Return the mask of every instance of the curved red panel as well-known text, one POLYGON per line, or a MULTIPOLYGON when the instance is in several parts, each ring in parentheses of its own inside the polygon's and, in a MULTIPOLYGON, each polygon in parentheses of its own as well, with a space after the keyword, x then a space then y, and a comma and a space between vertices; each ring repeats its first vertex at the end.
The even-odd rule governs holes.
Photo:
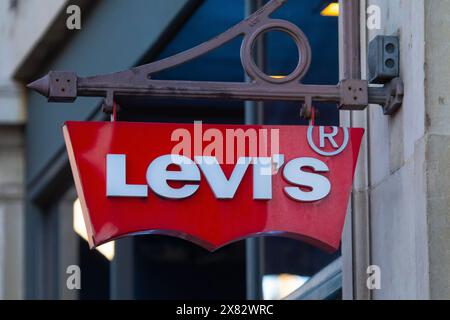
MULTIPOLYGON (((94 247, 123 236, 144 233, 171 235, 192 241, 212 251, 231 242, 257 235, 280 235, 298 238, 329 251, 337 250, 340 243, 353 177, 364 129, 339 129, 338 134, 334 136, 335 144, 342 146, 345 141, 345 132, 348 132, 348 142, 338 155, 323 155, 318 153, 317 148, 327 154, 340 149, 325 139, 321 145, 319 137, 320 131, 318 127, 287 126, 244 126, 202 125, 203 133, 210 129, 216 129, 225 136, 227 130, 279 130, 279 153, 284 155, 284 165, 293 159, 305 157, 317 159, 326 164, 330 171, 320 174, 328 179, 331 185, 331 192, 321 200, 310 202, 297 201, 287 196, 284 187, 293 187, 283 176, 283 166, 272 178, 272 200, 253 200, 253 170, 247 170, 233 199, 217 199, 203 174, 197 192, 187 199, 173 200, 160 197, 149 188, 147 197, 108 197, 106 190, 106 158, 108 154, 126 154, 126 184, 147 185, 146 174, 149 164, 155 159, 163 155, 172 154, 172 150, 178 143, 170 140, 175 129, 184 129, 192 135, 192 157, 202 150, 196 144, 199 140, 193 124, 168 124, 113 122, 67 122, 63 129, 71 166, 89 237, 90 246, 94 247), (317 150, 308 142, 308 129, 317 150)), ((228 178, 236 164, 222 164, 221 168, 228 178)), ((320 129, 330 134, 332 128, 320 129)), ((203 147, 209 144, 203 141, 203 147)))

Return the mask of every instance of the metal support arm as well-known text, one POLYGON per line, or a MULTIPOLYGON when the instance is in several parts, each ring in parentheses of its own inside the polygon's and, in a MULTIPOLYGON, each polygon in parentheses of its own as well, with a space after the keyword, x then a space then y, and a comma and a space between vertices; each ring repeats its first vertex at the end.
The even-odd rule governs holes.
MULTIPOLYGON (((368 86, 368 82, 360 79, 360 73, 352 71, 337 85, 305 85, 301 83, 310 66, 311 60, 311 50, 308 39, 297 26, 287 21, 269 18, 271 14, 288 0, 272 0, 246 19, 215 38, 189 50, 165 59, 117 73, 87 77, 79 77, 73 72, 52 71, 46 76, 27 86, 47 97, 50 102, 72 102, 79 96, 105 97, 103 110, 108 113, 112 112, 115 96, 133 96, 133 95, 190 99, 207 99, 255 101, 295 101, 312 105, 313 101, 335 103, 341 108, 347 110, 363 110, 369 103, 383 106, 385 114, 392 114, 401 106, 403 95, 403 85, 401 79, 395 79, 384 87, 373 88, 368 86), (153 75, 161 71, 178 66, 201 56, 233 40, 239 36, 243 36, 240 56, 243 68, 251 80, 249 83, 160 80, 151 79, 153 75), (272 77, 262 72, 256 65, 252 57, 252 49, 258 36, 272 30, 284 31, 294 39, 299 53, 299 60, 294 72, 284 77, 272 77)), ((355 30, 353 11, 355 0, 341 0, 344 6, 344 31, 354 35, 360 29, 355 30), (345 14, 346 7, 351 15, 345 14)), ((355 41, 348 41, 346 55, 354 54, 359 48, 355 41)))

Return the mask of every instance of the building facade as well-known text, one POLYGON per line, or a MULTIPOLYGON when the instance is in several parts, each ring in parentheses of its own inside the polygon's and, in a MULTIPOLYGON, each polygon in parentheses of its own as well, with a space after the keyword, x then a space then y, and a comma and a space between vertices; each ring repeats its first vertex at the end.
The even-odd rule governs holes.
MULTIPOLYGON (((0 299, 176 299, 233 299, 256 298, 325 299, 450 299, 450 234, 448 222, 450 215, 450 116, 447 84, 450 71, 449 50, 445 40, 450 30, 450 2, 443 0, 353 0, 361 2, 361 47, 363 78, 367 77, 367 49, 369 41, 377 35, 394 35, 400 38, 401 76, 405 84, 404 106, 393 116, 384 116, 379 106, 371 105, 364 111, 343 111, 320 105, 316 124, 361 127, 366 129, 340 252, 330 255, 295 240, 267 238, 256 243, 241 241, 212 254, 183 241, 159 236, 146 236, 122 239, 101 251, 90 251, 77 226, 77 198, 60 128, 66 120, 107 120, 100 108, 100 100, 83 98, 72 104, 49 104, 43 97, 26 89, 26 84, 44 75, 50 70, 71 70, 82 76, 115 72, 170 56, 210 39, 240 21, 263 1, 177 0, 40 1, 4 0, 0 5, 0 299), (81 269, 81 290, 70 290, 67 285, 68 267, 76 265, 81 269), (69 29, 66 22, 74 12, 68 9, 72 4, 81 9, 81 29, 69 29), (367 281, 379 276, 380 286, 370 287, 367 281)), ((304 83, 336 84, 339 80, 339 38, 337 17, 322 15, 321 10, 333 1, 291 0, 274 15, 299 25, 309 39, 313 50, 313 62, 304 83)), ((119 121, 185 122, 248 123, 255 105, 226 101, 176 101, 168 99, 121 98, 119 121)), ((162 79, 183 80, 246 81, 239 59, 240 42, 236 41, 186 65, 157 75, 162 79)), ((289 38, 275 32, 267 36, 260 63, 267 73, 275 75, 288 73, 297 61, 289 38)), ((299 115, 298 104, 265 103, 257 117, 268 124, 307 124, 299 115)))
POLYGON ((378 34, 397 35, 401 42, 401 77, 405 83, 405 93, 403 107, 394 117, 384 117, 377 107, 371 106, 366 112, 342 116, 348 124, 364 127, 368 130, 366 137, 366 145, 361 152, 362 162, 358 170, 352 202, 353 212, 349 219, 348 228, 344 235, 344 277, 344 296, 358 298, 389 299, 393 298, 416 299, 448 299, 450 286, 448 275, 449 270, 448 253, 449 239, 448 218, 450 213, 449 196, 449 111, 446 84, 450 65, 446 62, 449 52, 442 40, 449 31, 449 1, 426 1, 367 1, 365 5, 369 13, 367 18, 374 14, 373 8, 379 8, 381 25, 379 30, 368 30, 365 26, 368 20, 362 21, 362 38, 366 49, 368 41, 378 34), (378 265, 382 273, 382 290, 367 290, 367 265, 378 265), (348 280, 353 286, 345 285, 348 280))

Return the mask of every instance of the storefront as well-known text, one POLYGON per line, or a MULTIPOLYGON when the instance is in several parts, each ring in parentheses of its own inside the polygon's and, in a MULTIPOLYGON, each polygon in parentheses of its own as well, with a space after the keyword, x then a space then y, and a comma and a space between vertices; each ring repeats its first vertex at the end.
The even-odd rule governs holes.
MULTIPOLYGON (((76 196, 61 133, 61 125, 66 120, 80 120, 103 119, 98 103, 88 99, 80 99, 73 105, 61 104, 49 105, 40 95, 30 92, 28 104, 27 147, 26 278, 27 298, 88 298, 215 299, 244 299, 247 295, 246 266, 246 243, 242 240, 212 254, 185 241, 163 236, 143 236, 118 240, 114 244, 114 255, 105 247, 107 258, 98 251, 89 251, 87 242, 74 232, 73 217, 77 212, 76 196), (82 291, 69 291, 66 286, 66 268, 70 265, 79 265, 82 273, 82 291)), ((173 55, 211 38, 242 20, 246 12, 245 2, 228 4, 218 1, 152 1, 103 1, 91 8, 84 18, 82 31, 72 33, 69 38, 56 46, 51 60, 29 78, 36 79, 50 70, 75 70, 81 75, 108 73, 173 55)), ((338 258, 339 254, 330 255, 298 241, 279 238, 266 238, 257 268, 262 270, 266 298, 281 298, 280 294, 287 295, 302 283, 338 258), (269 286, 288 286, 276 289, 269 286)), ((186 101, 140 98, 124 98, 118 101, 122 108, 118 117, 122 121, 191 123, 198 120, 208 123, 245 124, 245 103, 229 101, 186 101)), ((321 16, 322 3, 293 1, 275 14, 300 26, 310 39, 314 56, 312 65, 305 83, 334 84, 338 82, 338 41, 337 18, 321 16)), ((244 81, 244 75, 239 57, 240 39, 190 63, 158 75, 159 79, 187 80, 244 81)), ((290 73, 298 59, 294 43, 283 33, 273 32, 268 35, 264 56, 268 73, 278 75, 290 73)), ((263 121, 268 124, 306 124, 299 116, 300 107, 297 103, 266 103, 263 121)), ((337 109, 321 106, 317 124, 335 125, 339 122, 337 109)), ((329 292, 330 297, 341 298, 340 284, 329 292)), ((250 275, 255 270, 247 270, 250 275)))
MULTIPOLYGON (((448 77, 450 70, 448 47, 443 39, 448 39, 450 3, 446 0, 343 0, 339 3, 359 2, 360 26, 352 29, 352 45, 343 42, 343 30, 350 30, 348 25, 338 24, 338 4, 334 1, 290 0, 272 16, 289 21, 301 28, 312 46, 312 63, 303 83, 334 86, 348 76, 370 80, 369 42, 379 35, 395 37, 398 41, 399 51, 399 70, 404 86, 393 87, 389 102, 403 97, 403 107, 386 116, 379 104, 371 104, 363 110, 341 111, 336 106, 316 103, 315 125, 365 128, 340 250, 331 255, 301 241, 277 237, 269 237, 235 242, 213 253, 191 243, 174 237, 151 235, 128 237, 111 242, 95 251, 89 248, 61 128, 65 121, 110 121, 101 109, 102 98, 79 98, 73 104, 50 103, 38 93, 26 89, 26 84, 42 77, 52 70, 70 70, 82 77, 121 71, 172 56, 213 38, 241 21, 265 2, 254 0, 241 1, 199 0, 70 1, 81 9, 81 29, 67 29, 68 1, 55 0, 51 3, 11 0, 0 3, 0 111, 0 299, 273 299, 446 299, 450 298, 449 201, 450 196, 448 77), (67 284, 69 266, 80 266, 82 290, 71 290, 67 284), (348 62, 355 68, 349 70, 342 67, 348 62), (361 66, 353 61, 360 56, 361 66)), ((117 120, 125 122, 192 123, 200 120, 207 124, 229 124, 308 125, 300 116, 301 104, 296 102, 270 102, 258 103, 223 100, 186 100, 128 96, 116 100, 121 107, 117 120)), ((157 79, 238 82, 247 81, 240 59, 241 37, 202 57, 156 75, 157 79)), ((291 73, 299 59, 295 45, 285 33, 273 31, 256 48, 255 61, 267 74, 276 78, 291 73)), ((378 92, 379 85, 369 84, 371 92, 378 92)))

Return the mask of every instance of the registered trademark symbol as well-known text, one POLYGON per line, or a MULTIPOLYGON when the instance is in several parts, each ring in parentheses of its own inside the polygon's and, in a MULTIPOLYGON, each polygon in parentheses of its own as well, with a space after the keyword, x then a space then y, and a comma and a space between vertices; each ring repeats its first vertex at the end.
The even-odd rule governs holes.
POLYGON ((339 146, 335 139, 335 138, 339 133, 340 128, 336 127, 332 127, 332 132, 326 132, 324 126, 318 127, 310 126, 308 130, 307 137, 308 142, 311 148, 317 153, 324 156, 335 156, 339 154, 344 151, 348 144, 349 140, 349 132, 347 128, 341 128, 344 134, 344 138, 341 146, 339 146), (319 146, 315 143, 313 137, 314 128, 318 128, 319 132, 319 146), (327 140, 336 151, 325 151, 325 140, 327 140))

